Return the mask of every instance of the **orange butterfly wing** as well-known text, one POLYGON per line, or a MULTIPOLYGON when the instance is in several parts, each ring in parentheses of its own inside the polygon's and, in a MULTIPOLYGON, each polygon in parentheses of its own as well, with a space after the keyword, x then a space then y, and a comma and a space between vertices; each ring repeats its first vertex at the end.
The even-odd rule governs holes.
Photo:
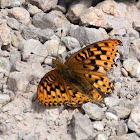
POLYGON ((90 85, 91 84, 93 87, 92 93, 93 95, 93 99, 99 101, 101 100, 109 94, 111 93, 111 88, 112 90, 113 86, 109 79, 108 79, 106 75, 106 71, 111 68, 112 68, 115 62, 114 59, 116 58, 117 54, 118 51, 114 48, 118 45, 122 45, 122 42, 119 40, 103 40, 105 41, 100 41, 92 44, 80 50, 71 56, 65 63, 66 66, 67 64, 69 68, 80 75, 82 76, 80 77, 86 78, 90 85))
POLYGON ((41 80, 38 86, 37 92, 39 101, 45 105, 48 106, 56 106, 61 105, 65 103, 66 104, 75 105, 82 104, 86 102, 90 101, 92 100, 85 95, 81 93, 73 88, 73 89, 68 86, 68 85, 61 76, 59 72, 57 70, 53 70, 49 72, 41 79, 41 80))
POLYGON ((94 100, 101 101, 106 95, 110 94, 111 90, 113 86, 111 82, 109 80, 106 75, 106 70, 111 68, 113 66, 115 57, 116 57, 116 52, 115 46, 123 44, 118 40, 104 40, 106 41, 101 41, 90 45, 80 50, 71 56, 63 65, 67 66, 71 72, 75 73, 70 75, 75 79, 73 80, 75 80, 81 84, 81 85, 85 85, 85 89, 84 89, 87 93, 84 93, 82 89, 74 83, 69 81, 68 77, 61 74, 64 74, 59 71, 61 68, 51 71, 45 75, 39 83, 37 92, 38 94, 38 98, 41 102, 47 106, 55 106, 63 104, 80 105, 86 102, 91 102, 94 100), (76 78, 78 74, 79 82, 76 78), (90 90, 91 95, 87 94, 90 90), (90 96, 92 95, 93 97, 90 96))

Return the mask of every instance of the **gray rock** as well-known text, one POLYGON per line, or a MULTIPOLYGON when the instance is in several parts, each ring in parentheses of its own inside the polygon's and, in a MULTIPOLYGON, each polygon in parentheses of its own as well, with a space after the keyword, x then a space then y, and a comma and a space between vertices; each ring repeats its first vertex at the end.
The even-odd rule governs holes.
POLYGON ((63 12, 61 13, 66 13, 66 8, 60 5, 56 5, 56 7, 52 8, 55 10, 63 12))
POLYGON ((122 135, 127 134, 128 130, 127 126, 124 122, 122 125, 122 123, 116 126, 116 132, 118 136, 122 135))
POLYGON ((31 61, 34 62, 43 62, 45 57, 48 55, 48 52, 46 47, 41 44, 38 40, 30 39, 26 41, 25 44, 23 44, 22 52, 23 50, 22 55, 24 60, 27 60, 31 62, 31 61))
POLYGON ((14 92, 19 91, 26 92, 28 84, 29 84, 30 73, 27 73, 23 72, 25 73, 21 72, 11 72, 8 79, 7 83, 7 87, 8 89, 13 91, 14 92))
POLYGON ((24 26, 21 33, 24 39, 28 40, 29 39, 37 39, 38 35, 38 33, 40 30, 32 25, 31 23, 30 25, 24 26))
POLYGON ((36 14, 37 13, 44 12, 36 6, 34 5, 28 4, 28 11, 32 16, 36 14))
POLYGON ((93 124, 93 128, 99 131, 103 131, 104 129, 104 127, 103 122, 99 121, 94 121, 93 124))
POLYGON ((9 45, 7 44, 11 43, 12 35, 11 30, 7 25, 6 23, 2 23, 1 25, 0 23, 0 38, 2 42, 3 45, 9 45))
POLYGON ((89 118, 85 115, 80 114, 76 109, 73 113, 73 115, 69 125, 68 126, 68 131, 67 131, 71 136, 72 139, 80 140, 83 139, 93 139, 95 137, 95 133, 91 122, 89 118))
POLYGON ((69 28, 65 27, 61 28, 57 28, 55 31, 55 35, 56 35, 60 38, 67 36, 68 36, 69 28))
POLYGON ((70 25, 70 23, 63 14, 62 12, 54 10, 55 11, 52 11, 46 14, 42 13, 38 13, 33 16, 33 22, 34 26, 38 27, 39 28, 44 29, 49 28, 55 30, 58 28, 69 27, 70 25))
POLYGON ((89 102, 87 103, 82 105, 82 107, 87 115, 92 119, 95 120, 102 120, 104 117, 104 112, 103 108, 100 107, 95 104, 89 102))
POLYGON ((109 139, 110 140, 139 140, 139 137, 134 133, 130 133, 132 134, 127 134, 120 136, 115 136, 109 139))
POLYGON ((139 77, 140 73, 140 64, 137 60, 129 58, 130 59, 126 59, 123 63, 124 68, 127 70, 132 77, 139 77))
POLYGON ((0 94, 0 107, 1 107, 8 103, 9 101, 10 103, 10 96, 6 94, 0 94))
POLYGON ((117 106, 119 103, 120 101, 121 100, 115 97, 106 97, 104 100, 104 101, 106 105, 106 106, 111 107, 117 106))
POLYGON ((50 0, 52 1, 48 0, 30 0, 30 4, 31 2, 32 4, 37 6, 43 10, 45 12, 49 11, 50 10, 56 6, 58 2, 58 0, 50 0))
POLYGON ((19 30, 17 29, 19 29, 19 25, 20 25, 18 21, 17 20, 13 18, 9 18, 7 22, 8 25, 13 29, 19 30))
POLYGON ((71 22, 74 23, 78 23, 79 21, 80 16, 82 13, 83 12, 87 9, 92 5, 92 0, 87 0, 89 1, 83 0, 79 1, 76 2, 78 3, 75 2, 70 6, 66 15, 71 22))
POLYGON ((95 138, 95 140, 107 140, 109 138, 103 133, 98 134, 95 138))
POLYGON ((60 41, 56 39, 52 40, 49 40, 44 43, 44 46, 48 52, 48 55, 57 56, 58 54, 59 45, 60 41))
POLYGON ((81 27, 74 28, 76 27, 71 26, 70 35, 71 36, 77 39, 79 42, 81 46, 86 45, 88 45, 98 41, 108 39, 109 36, 107 34, 105 30, 101 28, 97 29, 93 28, 81 27))
POLYGON ((0 6, 1 8, 5 8, 18 7, 22 5, 24 1, 25 0, 1 0, 0 6))
POLYGON ((54 35, 54 31, 51 29, 43 29, 45 30, 40 30, 38 33, 38 37, 40 41, 40 42, 44 43, 48 40, 54 35))
POLYGON ((8 58, 0 57, 0 72, 2 73, 6 73, 4 74, 9 75, 11 66, 10 67, 10 62, 8 58))
POLYGON ((140 60, 140 39, 136 39, 131 43, 134 43, 130 46, 131 48, 130 49, 132 50, 134 54, 137 58, 138 59, 140 60))
POLYGON ((135 6, 133 7, 130 6, 125 4, 126 3, 118 3, 114 1, 109 0, 107 1, 103 1, 103 2, 98 4, 96 7, 91 7, 87 10, 81 14, 80 19, 83 25, 90 25, 102 27, 107 28, 121 29, 126 28, 126 29, 132 26, 132 21, 134 21, 140 19, 139 15, 139 11, 138 10, 135 6), (133 10, 133 13, 129 11, 133 10), (112 7, 111 9, 108 7, 112 7), (127 16, 126 14, 127 12, 127 16))
POLYGON ((10 8, 9 13, 13 16, 17 19, 17 20, 23 24, 28 24, 30 21, 30 17, 29 12, 25 9, 21 7, 15 7, 11 9, 10 8))
POLYGON ((121 92, 119 94, 121 98, 128 97, 126 96, 130 93, 129 89, 125 88, 127 87, 122 87, 119 92, 121 92))
POLYGON ((14 65, 16 62, 21 60, 21 55, 19 51, 16 51, 18 50, 14 47, 11 47, 10 54, 10 59, 11 67, 11 71, 15 70, 14 65))
POLYGON ((68 36, 66 37, 62 37, 61 40, 69 50, 76 49, 74 48, 79 48, 80 49, 81 48, 79 42, 76 38, 68 36))
POLYGON ((132 109, 131 114, 128 121, 128 128, 131 130, 136 132, 138 136, 139 135, 140 137, 140 116, 139 118, 140 110, 140 103, 132 109))
POLYGON ((118 121, 119 120, 118 116, 114 114, 111 112, 106 112, 105 115, 108 120, 114 120, 118 121))
POLYGON ((133 23, 133 27, 135 30, 140 31, 140 20, 135 21, 133 23))
POLYGON ((121 73, 122 71, 123 76, 127 77, 128 75, 127 71, 123 68, 121 68, 121 73))
POLYGON ((132 41, 136 39, 139 39, 139 32, 133 29, 134 28, 129 28, 128 30, 127 28, 127 33, 129 36, 131 40, 132 41))
POLYGON ((117 106, 112 109, 116 111, 115 112, 117 113, 117 115, 120 119, 124 119, 128 117, 130 114, 131 112, 132 111, 127 108, 119 106, 117 106))

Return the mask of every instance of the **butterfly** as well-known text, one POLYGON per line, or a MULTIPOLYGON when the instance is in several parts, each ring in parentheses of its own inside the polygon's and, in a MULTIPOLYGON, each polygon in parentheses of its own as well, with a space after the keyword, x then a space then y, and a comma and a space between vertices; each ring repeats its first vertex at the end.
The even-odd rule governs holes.
POLYGON ((107 77, 107 70, 108 70, 113 67, 115 63, 115 59, 119 51, 114 48, 118 45, 122 45, 122 42, 119 40, 103 40, 105 41, 101 41, 91 44, 75 53, 67 59, 65 63, 61 63, 59 59, 53 60, 54 61, 56 65, 55 69, 49 72, 43 77, 39 83, 37 91, 38 99, 41 103, 47 106, 56 106, 64 104, 75 106, 77 105, 81 105, 87 102, 100 101, 102 101, 106 96, 110 95, 113 88, 113 85, 107 77))

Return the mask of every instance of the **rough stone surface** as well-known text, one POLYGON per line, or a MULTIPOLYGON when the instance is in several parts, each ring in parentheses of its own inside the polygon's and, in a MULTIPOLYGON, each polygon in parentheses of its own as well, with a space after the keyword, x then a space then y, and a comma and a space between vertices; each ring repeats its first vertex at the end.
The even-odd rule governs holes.
POLYGON ((56 6, 58 2, 58 0, 31 0, 31 3, 35 4, 45 12, 49 11, 50 10, 56 6))
POLYGON ((10 14, 12 14, 17 20, 23 24, 28 24, 30 21, 30 17, 29 12, 25 9, 21 7, 13 7, 15 8, 11 9, 10 14))
POLYGON ((93 138, 95 135, 93 127, 90 122, 89 118, 88 117, 83 115, 76 111, 74 111, 73 114, 72 119, 69 125, 68 126, 68 133, 71 135, 72 139, 78 139, 76 140, 87 139, 93 139, 93 138))
POLYGON ((40 13, 35 14, 33 18, 33 24, 37 27, 43 29, 49 28, 54 30, 61 27, 69 27, 70 25, 70 23, 63 14, 62 12, 54 10, 54 11, 49 12, 48 14, 40 13))
POLYGON ((66 37, 62 37, 61 40, 69 50, 72 50, 76 48, 80 48, 80 45, 78 40, 73 37, 68 37, 70 36, 66 37))
POLYGON ((129 73, 132 77, 139 77, 140 73, 140 65, 139 61, 132 59, 128 59, 124 61, 123 64, 124 67, 129 73))
POLYGON ((104 113, 103 109, 98 106, 95 104, 89 103, 87 103, 82 106, 82 107, 86 113, 91 119, 96 120, 102 120, 104 117, 104 113))
POLYGON ((3 8, 8 8, 21 6, 25 1, 26 0, 1 0, 0 7, 3 8))
POLYGON ((128 128, 133 131, 135 131, 140 137, 140 116, 139 118, 140 110, 140 103, 135 107, 134 108, 131 113, 130 117, 128 121, 128 128))
POLYGON ((76 27, 78 28, 71 26, 70 35, 71 36, 75 38, 79 41, 81 46, 86 45, 88 45, 96 42, 102 40, 108 39, 108 36, 105 30, 101 28, 97 29, 84 27, 76 27))
POLYGON ((7 25, 6 23, 2 23, 1 25, 0 23, 0 38, 2 42, 3 45, 8 45, 11 41, 12 35, 11 30, 7 25))
POLYGON ((20 25, 18 21, 17 20, 13 18, 9 18, 7 22, 8 25, 13 29, 14 29, 18 30, 20 25))

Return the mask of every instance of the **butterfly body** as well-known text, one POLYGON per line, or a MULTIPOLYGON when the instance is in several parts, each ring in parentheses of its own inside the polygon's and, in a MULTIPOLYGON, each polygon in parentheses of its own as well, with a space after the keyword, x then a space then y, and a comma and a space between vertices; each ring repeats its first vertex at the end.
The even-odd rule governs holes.
POLYGON ((76 105, 80 105, 86 102, 100 101, 105 97, 110 94, 113 87, 113 86, 109 79, 107 78, 106 71, 110 69, 114 64, 114 60, 116 57, 117 50, 116 52, 115 46, 123 44, 118 40, 105 40, 90 45, 80 50, 71 56, 64 64, 59 61, 58 59, 54 60, 56 64, 56 65, 55 69, 46 74, 41 80, 38 86, 38 92, 37 90, 39 102, 40 101, 47 106, 55 106, 63 104, 69 104, 74 106, 76 105))

